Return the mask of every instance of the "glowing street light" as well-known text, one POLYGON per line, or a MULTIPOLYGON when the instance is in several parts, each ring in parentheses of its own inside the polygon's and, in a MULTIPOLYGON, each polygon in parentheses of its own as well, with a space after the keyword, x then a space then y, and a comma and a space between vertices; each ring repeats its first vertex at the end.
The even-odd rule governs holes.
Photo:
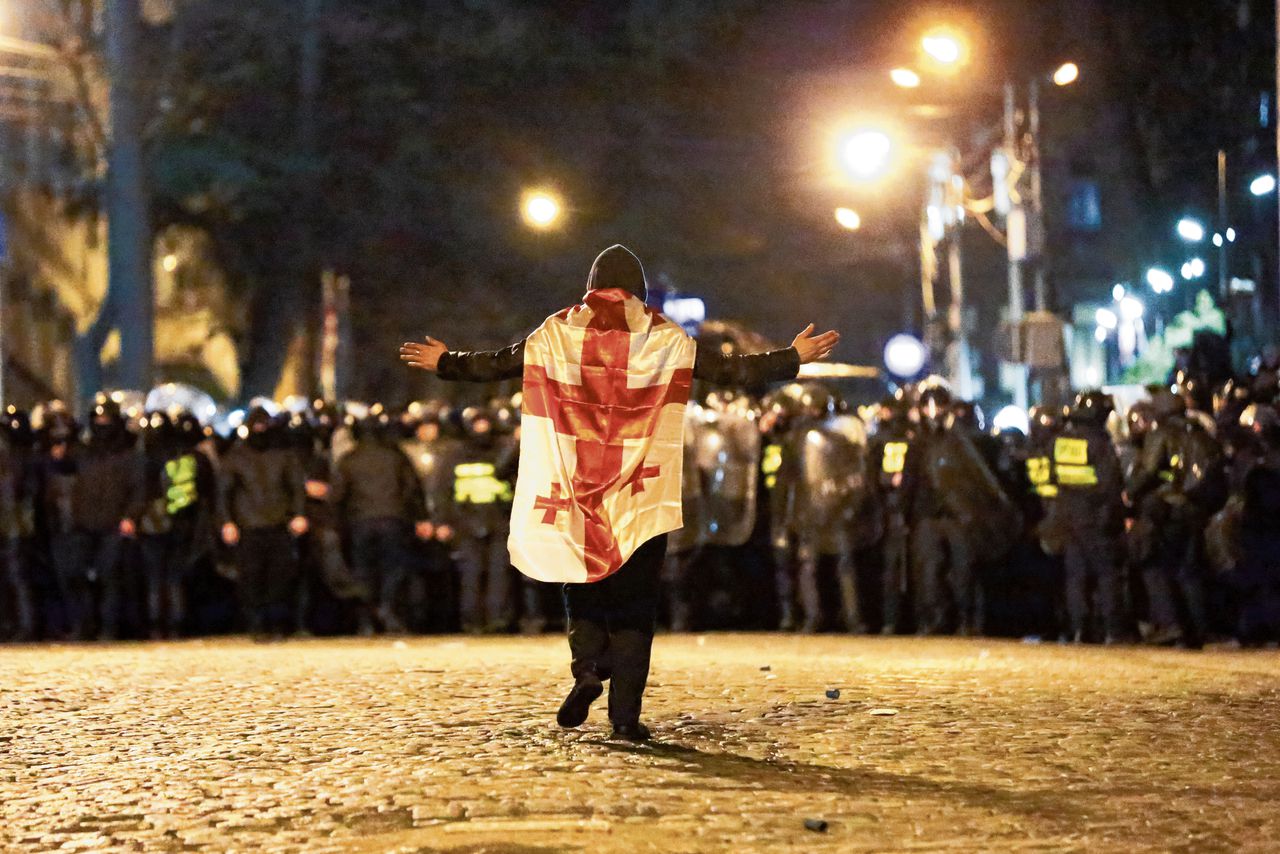
POLYGON ((915 336, 905 333, 901 333, 894 336, 888 341, 884 350, 884 361, 887 368, 894 376, 905 379, 913 377, 920 373, 926 362, 927 354, 923 343, 915 336))
POLYGON ((525 193, 522 199, 521 212, 524 220, 530 227, 541 230, 545 230, 554 226, 560 218, 562 213, 562 204, 559 198, 550 192, 538 190, 532 190, 525 193))
POLYGON ((921 85, 921 78, 919 74, 913 70, 908 68, 895 68, 890 73, 890 77, 893 83, 902 88, 912 89, 917 88, 921 85))
POLYGON ((1145 307, 1143 303, 1135 297, 1127 296, 1119 302, 1120 316, 1124 321, 1132 323, 1142 318, 1145 312, 1145 307))
POLYGON ((1196 257, 1183 264, 1181 270, 1182 277, 1186 280, 1191 280, 1200 278, 1204 276, 1206 272, 1206 265, 1203 259, 1196 257))
POLYGON ((840 156, 844 167, 851 177, 862 180, 873 179, 887 170, 893 146, 891 138, 884 131, 865 129, 853 133, 844 139, 840 146, 840 156))
POLYGON ((1113 330, 1117 328, 1118 324, 1118 318, 1115 312, 1105 307, 1097 309, 1095 316, 1095 320, 1098 327, 1108 330, 1113 330))
MULTIPOLYGON (((1174 280, 1172 275, 1165 270, 1157 267, 1153 267, 1148 270, 1146 274, 1146 281, 1153 291, 1158 294, 1172 291, 1174 287, 1174 280)), ((1130 297, 1125 297, 1120 301, 1123 306, 1125 299, 1133 299, 1130 297)))
POLYGON ((1073 62, 1066 62, 1059 67, 1054 73, 1052 79, 1056 86, 1063 87, 1068 86, 1074 83, 1079 79, 1080 73, 1079 66, 1073 62))
POLYGON ((1253 179, 1250 185, 1250 192, 1255 196, 1259 197, 1269 195, 1276 191, 1277 185, 1277 181, 1275 176, 1271 174, 1263 174, 1253 179))
POLYGON ((850 231, 855 231, 859 229, 862 223, 860 215, 855 211, 846 207, 840 207, 835 210, 835 221, 842 227, 850 231))
POLYGON ((936 28, 925 34, 921 41, 921 47, 926 56, 941 66, 955 68, 961 65, 966 61, 968 53, 968 44, 962 35, 950 28, 936 28))
POLYGON ((179 265, 179 260, 176 254, 170 253, 164 256, 162 260, 163 269, 167 272, 171 273, 176 271, 179 265))
POLYGON ((1184 241, 1192 243, 1198 243, 1204 240, 1205 234, 1205 227, 1198 221, 1189 217, 1184 217, 1178 222, 1176 227, 1177 233, 1184 241))

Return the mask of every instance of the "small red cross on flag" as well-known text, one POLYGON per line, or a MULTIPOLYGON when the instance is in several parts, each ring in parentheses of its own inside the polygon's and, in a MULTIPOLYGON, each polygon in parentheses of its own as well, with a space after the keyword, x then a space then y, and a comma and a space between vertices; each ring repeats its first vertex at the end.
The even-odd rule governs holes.
POLYGON ((639 546, 656 536, 681 527, 681 482, 684 410, 691 390, 695 344, 683 330, 624 290, 608 289, 588 291, 583 303, 551 317, 526 340, 523 388, 521 453, 509 542, 512 563, 523 573, 538 580, 561 582, 597 581, 616 571, 639 546))

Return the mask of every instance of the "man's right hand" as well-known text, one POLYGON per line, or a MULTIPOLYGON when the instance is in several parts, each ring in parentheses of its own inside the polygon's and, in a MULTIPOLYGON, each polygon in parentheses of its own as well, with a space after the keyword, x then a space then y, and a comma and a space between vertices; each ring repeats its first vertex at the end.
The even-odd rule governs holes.
POLYGON ((240 537, 238 526, 233 523, 227 522, 222 527, 221 534, 223 542, 228 546, 234 546, 238 544, 240 537))
POLYGON ((403 343, 400 349, 400 360, 410 367, 432 372, 437 370, 440 357, 448 351, 448 347, 442 342, 427 336, 424 343, 410 342, 403 343))
POLYGON ((821 360, 829 356, 831 352, 840 339, 839 333, 833 330, 813 336, 814 324, 810 323, 803 331, 796 336, 791 345, 799 354, 801 365, 821 360))

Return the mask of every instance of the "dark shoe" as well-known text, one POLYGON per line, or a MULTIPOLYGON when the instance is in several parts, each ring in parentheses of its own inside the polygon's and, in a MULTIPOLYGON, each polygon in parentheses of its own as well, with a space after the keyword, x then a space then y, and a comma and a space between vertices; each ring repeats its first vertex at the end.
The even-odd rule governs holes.
POLYGON ((586 721, 591 704, 600 697, 603 691, 603 685, 598 676, 593 673, 588 673, 578 678, 574 686, 562 704, 557 715, 557 723, 563 728, 573 728, 579 726, 586 721))
POLYGON ((637 743, 641 743, 649 741, 651 737, 650 730, 643 724, 639 722, 630 724, 614 725, 612 737, 637 743))

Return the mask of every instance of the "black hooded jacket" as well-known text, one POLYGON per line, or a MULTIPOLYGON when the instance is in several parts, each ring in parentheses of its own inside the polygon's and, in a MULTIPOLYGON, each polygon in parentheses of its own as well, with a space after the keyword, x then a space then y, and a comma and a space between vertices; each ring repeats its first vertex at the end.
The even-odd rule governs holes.
MULTIPOLYGON (((694 378, 714 385, 731 386, 751 386, 794 378, 800 367, 799 355, 793 347, 756 355, 727 355, 698 345, 693 372, 694 378)), ((437 370, 440 379, 455 381, 488 382, 522 377, 525 341, 521 341, 506 348, 494 351, 460 352, 451 351, 441 356, 437 370)), ((587 283, 587 290, 619 288, 643 300, 647 297, 647 287, 643 268, 638 258, 623 246, 614 244, 595 258, 587 283)))

